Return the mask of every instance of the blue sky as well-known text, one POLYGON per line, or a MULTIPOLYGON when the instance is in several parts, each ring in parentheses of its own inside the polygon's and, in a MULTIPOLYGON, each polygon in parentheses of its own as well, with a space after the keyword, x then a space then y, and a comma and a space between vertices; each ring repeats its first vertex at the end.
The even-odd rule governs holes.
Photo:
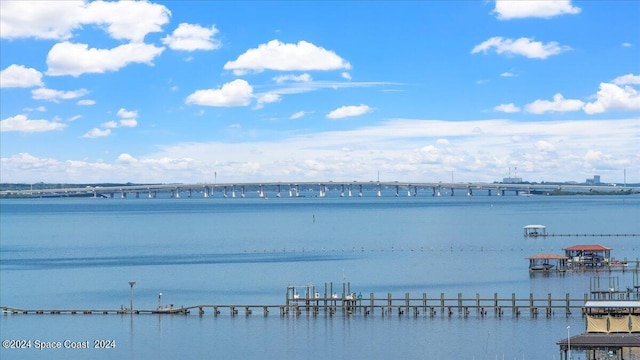
POLYGON ((485 181, 495 181, 512 174, 530 181, 582 181, 598 173, 604 182, 620 182, 640 182, 640 1, 412 1, 296 2, 242 1, 98 2, 50 1, 28 2, 0 1, 0 182, 177 182, 344 181, 361 180, 414 181, 485 181))

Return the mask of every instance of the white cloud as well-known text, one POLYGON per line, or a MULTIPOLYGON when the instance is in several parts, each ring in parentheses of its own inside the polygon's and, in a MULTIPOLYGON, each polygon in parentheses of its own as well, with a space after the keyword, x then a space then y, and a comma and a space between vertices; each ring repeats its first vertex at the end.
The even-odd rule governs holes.
POLYGON ((273 79, 276 83, 281 84, 287 82, 308 82, 312 81, 312 79, 311 75, 307 73, 304 73, 300 75, 281 75, 273 78, 273 79))
POLYGON ((226 83, 219 89, 212 89, 198 90, 188 96, 185 101, 186 104, 192 104, 205 106, 224 107, 245 106, 249 105, 253 96, 253 89, 246 80, 237 79, 227 83, 226 83))
POLYGON ((350 80, 348 81, 352 80, 352 76, 347 72, 342 72, 340 76, 346 80, 350 80))
POLYGON ((504 72, 499 75, 502 77, 517 77, 518 75, 512 72, 504 72))
POLYGON ((369 113, 373 111, 373 109, 366 105, 363 104, 355 106, 343 106, 332 111, 326 115, 327 118, 332 119, 338 119, 347 117, 351 117, 360 116, 369 113))
POLYGON ((101 124, 101 127, 107 129, 114 129, 118 127, 118 122, 112 120, 101 124))
POLYGON ((290 116, 289 119, 293 120, 301 118, 305 116, 306 114, 306 112, 304 111, 298 111, 290 116))
POLYGON ((220 48, 221 44, 218 40, 213 37, 219 32, 213 24, 209 29, 196 24, 181 23, 171 34, 162 39, 162 42, 170 48, 174 50, 190 51, 201 50, 214 50, 220 48))
POLYGON ((640 75, 635 75, 630 73, 619 77, 615 78, 612 82, 617 85, 640 85, 640 75))
POLYGON ((545 152, 552 152, 556 151, 556 147, 551 143, 547 141, 541 140, 540 140, 535 143, 535 147, 538 151, 545 152))
POLYGON ((43 132, 64 129, 67 125, 58 122, 45 120, 30 120, 24 115, 15 115, 17 116, 10 117, 0 121, 0 132, 43 132))
POLYGON ((620 45, 623 47, 630 47, 634 46, 632 44, 628 42, 625 42, 620 45))
POLYGON ((82 99, 77 102, 77 105, 84 106, 89 106, 97 104, 95 100, 87 99, 82 99))
POLYGON ((561 112, 576 111, 581 110, 585 103, 580 100, 570 99, 566 99, 559 93, 554 95, 553 101, 543 100, 537 100, 529 104, 525 105, 525 110, 530 113, 537 114, 542 114, 548 112, 561 112))
POLYGON ((613 110, 632 111, 640 111, 640 95, 637 90, 636 90, 630 86, 621 87, 610 83, 601 83, 600 88, 596 95, 596 101, 585 104, 584 109, 585 113, 590 114, 602 113, 613 110))
POLYGON ((504 20, 533 17, 542 18, 549 18, 560 15, 567 14, 577 14, 581 12, 580 8, 571 5, 571 0, 522 0, 518 1, 508 0, 496 0, 494 12, 499 20, 504 20))
POLYGON ((66 40, 72 37, 75 30, 80 29, 84 25, 90 25, 94 24, 104 28, 107 33, 114 39, 125 39, 138 42, 143 40, 148 33, 162 31, 161 26, 169 22, 170 11, 165 6, 144 1, 120 1, 116 2, 94 1, 90 2, 82 1, 1 1, 0 6, 0 36, 7 39, 26 38, 30 37, 40 39, 66 40))
POLYGON ((70 1, 0 1, 0 36, 5 39, 12 39, 30 37, 41 39, 67 39, 71 37, 73 30, 81 26, 80 20, 84 7, 84 2, 70 1))
POLYGON ((138 115, 137 111, 128 111, 124 108, 122 108, 118 110, 117 115, 118 116, 122 118, 136 118, 138 115))
POLYGON ((39 88, 31 91, 33 99, 38 100, 45 100, 55 102, 60 102, 60 100, 66 100, 75 99, 84 96, 90 92, 85 89, 81 89, 73 91, 64 91, 45 88, 39 88))
POLYGON ((131 127, 136 127, 138 123, 136 119, 130 118, 126 119, 121 119, 119 123, 121 127, 128 127, 133 128, 131 127))
POLYGON ((271 103, 280 102, 281 100, 281 96, 276 93, 263 93, 265 94, 257 95, 257 103, 255 107, 255 109, 259 109, 263 107, 265 103, 271 103))
POLYGON ((512 103, 507 103, 509 104, 502 104, 495 107, 492 109, 495 111, 503 112, 508 113, 516 113, 520 111, 520 108, 516 106, 512 103))
POLYGON ((171 13, 165 6, 144 1, 120 1, 116 2, 96 1, 92 1, 87 5, 83 15, 83 23, 93 24, 92 23, 104 26, 106 32, 114 39, 124 39, 136 42, 141 42, 148 33, 162 31, 162 25, 167 24, 171 13))
POLYGON ((448 181, 455 169, 456 181, 494 181, 504 177, 508 167, 517 167, 519 175, 530 181, 582 180, 594 175, 594 167, 612 170, 601 174, 609 181, 622 181, 622 168, 627 168, 627 178, 640 178, 640 156, 637 152, 637 135, 640 131, 640 118, 625 119, 551 121, 547 119, 527 122, 503 120, 452 121, 405 119, 397 119, 349 130, 307 133, 273 141, 219 142, 191 142, 160 146, 155 153, 131 155, 125 153, 109 162, 77 160, 55 160, 3 154, 1 160, 3 181, 22 179, 35 182, 45 174, 62 182, 86 181, 158 182, 197 182, 213 178, 214 170, 226 182, 253 181, 311 181, 321 179, 369 181, 373 179, 378 170, 388 179, 404 181, 448 181), (601 154, 589 144, 596 144, 607 153, 601 154), (72 177, 67 170, 71 165, 76 171, 72 177), (224 160, 209 154, 225 154, 224 160), (591 162, 585 160, 590 153, 591 162))
POLYGON ((81 137, 86 138, 91 138, 91 139, 95 138, 106 137, 110 135, 111 135, 111 129, 108 128, 106 129, 93 128, 93 129, 86 133, 81 137))
POLYGON ((0 72, 0 87, 5 88, 16 87, 27 88, 25 87, 43 86, 42 77, 42 73, 32 68, 26 68, 25 66, 13 64, 0 72))
POLYGON ((63 42, 54 45, 48 53, 47 60, 48 69, 46 74, 52 76, 66 75, 77 76, 86 73, 103 73, 109 71, 116 71, 132 63, 143 63, 151 66, 153 59, 158 56, 163 52, 164 48, 142 43, 134 43, 124 44, 111 49, 103 49, 89 48, 87 44, 63 42))
POLYGON ((351 65, 334 52, 305 41, 301 41, 296 44, 288 43, 283 43, 277 40, 273 40, 267 43, 259 45, 258 48, 249 49, 235 60, 227 62, 224 66, 224 70, 232 70, 236 75, 240 75, 250 72, 261 72, 265 70, 292 71, 329 70, 350 69, 351 65))
POLYGON ((512 56, 513 55, 520 55, 528 58, 545 59, 550 56, 559 54, 572 48, 560 45, 556 42, 551 42, 544 44, 538 41, 534 41, 530 38, 506 39, 502 37, 493 37, 472 48, 471 54, 482 52, 486 54, 489 50, 494 49, 496 53, 512 56))

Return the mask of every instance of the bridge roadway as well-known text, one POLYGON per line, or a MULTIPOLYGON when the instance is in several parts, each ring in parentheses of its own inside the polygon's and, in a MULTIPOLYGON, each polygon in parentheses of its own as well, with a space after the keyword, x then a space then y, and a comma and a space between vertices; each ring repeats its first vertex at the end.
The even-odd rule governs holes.
POLYGON ((420 191, 427 191, 428 195, 440 196, 446 193, 453 196, 456 190, 463 191, 467 196, 479 191, 491 195, 504 195, 508 191, 520 194, 542 193, 556 191, 587 192, 595 191, 602 192, 640 191, 638 188, 610 185, 537 184, 520 183, 450 182, 404 182, 396 181, 388 182, 370 181, 366 182, 360 181, 345 182, 337 181, 304 181, 302 182, 254 182, 232 183, 183 183, 161 184, 145 184, 118 186, 92 186, 80 187, 1 191, 0 196, 80 196, 113 197, 117 194, 124 199, 129 194, 134 194, 139 198, 142 193, 145 197, 154 198, 158 192, 170 193, 172 197, 181 197, 180 193, 186 193, 187 197, 191 197, 193 193, 201 193, 204 198, 220 193, 225 197, 229 196, 236 197, 236 193, 243 198, 247 191, 257 191, 259 197, 267 197, 269 193, 282 197, 282 192, 291 197, 300 196, 302 191, 314 190, 317 197, 325 197, 328 191, 339 192, 341 196, 363 196, 364 191, 375 191, 378 196, 395 190, 395 196, 417 196, 420 191))

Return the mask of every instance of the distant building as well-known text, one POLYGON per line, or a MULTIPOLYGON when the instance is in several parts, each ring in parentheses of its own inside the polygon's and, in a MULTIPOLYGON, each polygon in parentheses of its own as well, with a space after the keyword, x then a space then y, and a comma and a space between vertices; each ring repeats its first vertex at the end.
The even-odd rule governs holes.
POLYGON ((599 185, 601 184, 600 175, 594 175, 593 179, 586 179, 586 184, 589 185, 599 185))
POLYGON ((511 184, 522 183, 523 181, 521 177, 506 177, 508 178, 503 178, 503 179, 502 183, 509 184, 511 184))

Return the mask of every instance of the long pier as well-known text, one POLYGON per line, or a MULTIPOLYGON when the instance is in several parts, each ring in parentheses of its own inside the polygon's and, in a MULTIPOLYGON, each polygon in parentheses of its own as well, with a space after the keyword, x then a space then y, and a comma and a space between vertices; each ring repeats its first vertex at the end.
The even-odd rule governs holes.
POLYGON ((61 197, 84 196, 90 197, 127 198, 129 194, 137 198, 155 198, 158 193, 168 193, 171 198, 191 197, 195 194, 207 199, 216 195, 223 197, 244 197, 250 192, 254 192, 261 198, 266 198, 270 195, 278 197, 286 196, 293 197, 305 196, 311 192, 312 196, 325 197, 330 191, 342 197, 360 196, 372 192, 379 196, 385 193, 394 196, 415 196, 424 193, 428 196, 453 196, 457 192, 469 196, 479 193, 502 196, 509 192, 519 195, 527 195, 561 191, 609 193, 621 192, 638 193, 640 189, 635 187, 608 185, 537 184, 521 183, 448 182, 354 181, 350 182, 336 181, 305 182, 274 182, 206 183, 148 184, 113 186, 94 186, 78 187, 0 191, 0 197, 17 196, 49 197, 56 196, 61 197))
MULTIPOLYGON (((544 298, 535 298, 533 294, 526 298, 518 298, 514 292, 510 297, 501 297, 496 293, 491 297, 465 297, 460 293, 455 297, 446 297, 443 292, 437 297, 430 297, 424 292, 418 298, 407 293, 400 297, 395 297, 390 293, 383 297, 377 297, 373 292, 365 297, 360 294, 350 294, 339 297, 334 295, 321 297, 318 293, 306 293, 304 297, 299 297, 293 292, 293 297, 287 296, 285 304, 278 305, 268 304, 203 304, 185 307, 164 307, 150 310, 136 309, 54 309, 25 309, 1 306, 3 314, 70 315, 82 314, 151 315, 187 315, 193 312, 203 317, 207 313, 216 317, 222 315, 231 316, 261 314, 266 317, 274 313, 282 317, 293 316, 326 316, 331 317, 336 315, 349 316, 397 316, 466 318, 472 316, 483 318, 491 316, 499 318, 505 316, 517 317, 526 316, 537 318, 543 315, 547 318, 557 315, 569 317, 574 313, 584 317, 587 313, 586 302, 590 300, 589 295, 585 293, 583 298, 571 298, 569 292, 563 297, 554 297, 550 294, 544 298)), ((608 298, 628 301, 630 297, 637 299, 638 293, 617 292, 608 298)))

